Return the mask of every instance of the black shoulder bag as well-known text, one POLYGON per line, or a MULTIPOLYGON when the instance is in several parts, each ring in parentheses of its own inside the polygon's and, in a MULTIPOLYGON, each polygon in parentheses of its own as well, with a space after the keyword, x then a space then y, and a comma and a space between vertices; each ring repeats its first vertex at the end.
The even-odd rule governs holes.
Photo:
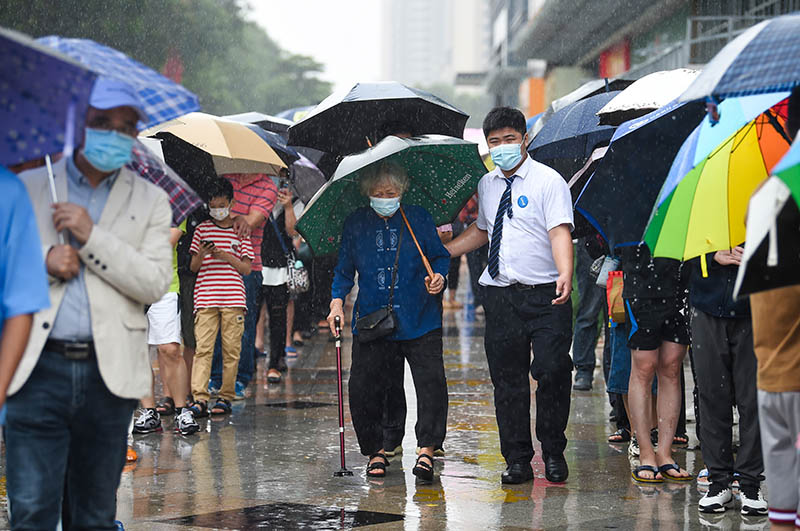
POLYGON ((393 311, 393 294, 396 281, 400 250, 404 231, 401 231, 398 241, 396 254, 394 264, 392 270, 392 274, 388 305, 363 317, 357 317, 356 322, 359 343, 366 343, 391 335, 396 329, 396 323, 393 311))

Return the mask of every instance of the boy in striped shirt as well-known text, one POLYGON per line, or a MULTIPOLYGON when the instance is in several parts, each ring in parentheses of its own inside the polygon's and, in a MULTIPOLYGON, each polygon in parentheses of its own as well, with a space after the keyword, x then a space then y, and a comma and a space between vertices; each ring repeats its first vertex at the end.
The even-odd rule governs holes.
POLYGON ((225 414, 231 411, 230 403, 235 393, 235 381, 240 356, 241 340, 244 329, 246 305, 245 289, 242 276, 250 273, 254 252, 249 238, 239 238, 233 227, 234 223, 230 215, 234 193, 232 185, 224 179, 219 179, 213 184, 209 206, 209 212, 212 218, 197 226, 190 247, 191 260, 190 267, 197 275, 194 293, 196 351, 192 370, 191 385, 194 402, 192 408, 196 417, 207 416, 209 395, 207 387, 211 371, 212 358, 217 334, 221 327, 223 362, 222 384, 216 404, 210 409, 210 414, 225 414))

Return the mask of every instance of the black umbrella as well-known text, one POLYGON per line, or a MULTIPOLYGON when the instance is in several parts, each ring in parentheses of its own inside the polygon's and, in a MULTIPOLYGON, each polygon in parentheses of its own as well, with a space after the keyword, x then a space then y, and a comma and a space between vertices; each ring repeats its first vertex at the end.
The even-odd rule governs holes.
POLYGON ((677 153, 686 138, 700 122, 705 114, 705 104, 701 102, 679 103, 673 102, 643 117, 626 122, 619 127, 612 138, 607 152, 586 185, 577 201, 576 210, 594 225, 611 247, 639 243, 657 197, 677 153))
POLYGON ((565 179, 569 179, 584 166, 586 161, 597 147, 608 144, 616 128, 599 124, 599 119, 596 113, 621 91, 614 91, 598 94, 571 104, 554 113, 552 117, 533 138, 528 146, 528 150, 532 158, 557 170, 565 179))
POLYGON ((394 82, 375 83, 359 83, 346 91, 332 94, 289 129, 289 144, 310 147, 336 155, 347 155, 361 151, 381 140, 381 130, 389 124, 400 124, 415 136, 437 134, 461 138, 469 116, 432 94, 394 82))

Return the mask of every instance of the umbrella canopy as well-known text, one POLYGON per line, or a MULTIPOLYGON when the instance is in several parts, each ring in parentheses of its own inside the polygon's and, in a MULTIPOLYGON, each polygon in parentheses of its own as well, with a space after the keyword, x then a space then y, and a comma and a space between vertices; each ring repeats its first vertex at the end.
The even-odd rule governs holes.
POLYGON ((282 136, 284 140, 288 139, 288 129, 294 122, 286 119, 257 112, 247 112, 243 113, 223 116, 223 118, 235 121, 254 124, 265 130, 276 133, 282 136))
POLYGON ((795 194, 793 199, 793 192, 782 178, 774 176, 766 181, 755 193, 750 200, 747 217, 747 242, 734 288, 734 298, 761 291, 783 287, 800 283, 800 212, 795 194))
POLYGON ((49 36, 37 39, 37 41, 69 56, 100 74, 126 83, 135 89, 144 105, 144 110, 148 117, 148 121, 143 127, 150 127, 193 111, 199 110, 200 106, 196 95, 152 69, 147 67, 116 50, 87 39, 78 39, 49 36))
POLYGON ((576 210, 594 225, 611 247, 638 244, 656 200, 674 159, 685 139, 700 122, 705 114, 705 105, 701 102, 681 103, 673 102, 641 118, 624 123, 619 127, 613 136, 608 150, 583 190, 576 204, 576 210))
POLYGON ((277 154, 284 163, 289 166, 299 159, 300 155, 295 149, 287 145, 285 140, 279 134, 269 131, 263 129, 257 125, 247 123, 246 127, 254 132, 266 142, 277 154))
POLYGON ((309 112, 315 108, 315 105, 308 106, 303 106, 287 109, 280 112, 275 115, 275 117, 286 120, 292 123, 292 124, 297 122, 304 118, 309 112))
MULTIPOLYGON (((769 175, 769 171, 789 149, 789 142, 783 129, 787 108, 785 101, 750 122, 728 138, 672 187, 669 178, 662 189, 658 203, 654 209, 643 239, 656 257, 666 257, 685 261, 714 251, 731 249, 745 241, 745 216, 748 200, 758 185, 769 175), (773 125, 770 119, 782 122, 773 125), (771 118, 767 113, 775 113, 771 118)), ((702 123, 687 141, 691 144, 694 136, 704 127, 702 123)))
POLYGON ((550 119, 554 113, 567 106, 578 101, 604 92, 617 91, 623 90, 632 84, 634 80, 616 79, 612 80, 602 79, 595 79, 585 83, 580 87, 560 98, 553 101, 544 112, 539 115, 537 120, 532 125, 528 125, 529 134, 535 137, 541 129, 550 119))
POLYGON ((678 98, 698 75, 698 71, 683 68, 672 70, 655 72, 647 75, 636 81, 610 101, 597 112, 601 124, 617 126, 624 122, 641 116, 661 107, 678 98))
POLYGON ((325 175, 308 159, 300 154, 300 158, 290 166, 290 180, 296 195, 307 205, 317 192, 327 181, 325 175))
POLYGON ((552 167, 566 179, 570 178, 581 169, 596 147, 608 144, 614 133, 615 127, 600 125, 596 112, 621 93, 619 90, 606 93, 602 93, 580 100, 565 107, 554 113, 552 117, 533 138, 529 144, 528 151, 533 159, 552 167))
POLYGON ((12 166, 64 150, 66 143, 68 152, 84 125, 84 116, 96 74, 77 62, 16 32, 0 28, 0 80, 0 125, 0 165, 12 166))
POLYGON ((800 52, 800 13, 771 18, 750 28, 726 45, 704 68, 702 72, 681 97, 683 101, 710 98, 717 100, 721 98, 789 90, 800 83, 800 63, 796 60, 800 52))
POLYGON ((173 216, 173 223, 177 226, 193 211, 203 205, 202 200, 180 176, 166 164, 164 160, 145 146, 144 142, 137 140, 133 147, 133 153, 132 160, 126 165, 145 179, 163 189, 168 195, 173 216))
POLYGON ((278 174, 279 170, 287 166, 262 137, 242 123, 223 119, 209 114, 194 112, 142 132, 143 136, 153 136, 157 133, 169 133, 194 146, 210 154, 217 174, 238 173, 257 173, 278 174))
POLYGON ((317 257, 337 252, 344 222, 348 215, 360 207, 369 206, 369 199, 361 194, 359 181, 363 174, 373 169, 376 164, 385 161, 393 161, 406 169, 410 179, 410 188, 403 194, 403 203, 422 206, 431 213, 437 226, 452 222, 475 191, 479 181, 486 171, 475 143, 456 138, 439 135, 428 135, 408 139, 389 136, 373 147, 343 159, 332 179, 318 192, 307 206, 297 223, 297 229, 303 236, 317 257))
POLYGON ((358 83, 350 88, 330 95, 289 130, 289 144, 311 147, 337 155, 346 155, 358 152, 377 142, 383 125, 396 122, 408 128, 413 135, 438 134, 461 138, 469 116, 431 93, 408 87, 396 82, 380 82, 376 83, 358 83))

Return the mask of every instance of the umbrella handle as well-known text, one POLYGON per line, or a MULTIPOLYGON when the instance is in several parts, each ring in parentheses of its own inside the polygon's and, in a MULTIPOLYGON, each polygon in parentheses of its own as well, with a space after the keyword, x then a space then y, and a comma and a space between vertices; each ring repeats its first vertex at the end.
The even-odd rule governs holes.
POLYGON ((424 266, 429 276, 432 280, 434 276, 434 273, 430 264, 427 258, 423 252, 412 228, 401 205, 399 210, 408 229, 416 246, 419 253, 424 266))

